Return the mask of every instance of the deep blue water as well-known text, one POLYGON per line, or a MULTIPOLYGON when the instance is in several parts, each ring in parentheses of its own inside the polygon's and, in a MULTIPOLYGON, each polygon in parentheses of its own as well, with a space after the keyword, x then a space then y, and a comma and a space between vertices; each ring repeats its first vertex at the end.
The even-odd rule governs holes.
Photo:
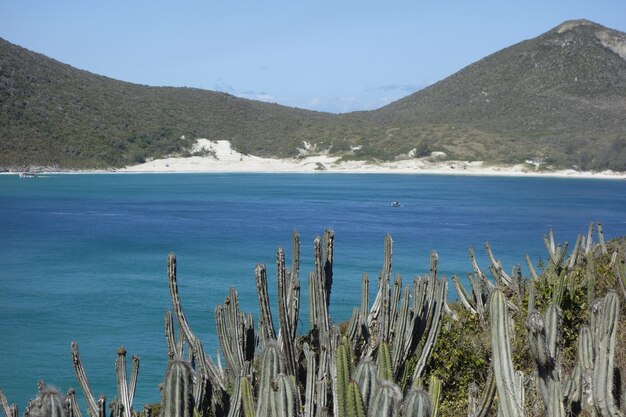
MULTIPOLYGON (((12 175, 0 176, 0 385, 10 402, 17 402, 21 410, 36 393, 36 382, 40 378, 64 391, 70 386, 77 388, 70 357, 70 341, 77 340, 92 388, 111 399, 116 395, 114 365, 117 347, 124 344, 130 355, 137 353, 142 357, 135 406, 157 401, 167 359, 162 317, 170 305, 167 288, 166 261, 169 251, 177 252, 180 293, 192 328, 201 336, 214 359, 217 346, 212 313, 233 285, 239 290, 241 308, 258 316, 253 269, 260 262, 268 264, 268 275, 273 278, 276 247, 285 246, 290 263, 291 233, 297 227, 302 237, 303 279, 311 268, 312 240, 328 226, 335 230, 335 278, 331 300, 333 321, 347 320, 353 306, 359 305, 361 273, 370 273, 372 292, 382 263, 383 236, 388 232, 394 237, 394 271, 408 278, 428 271, 428 255, 433 248, 439 253, 441 274, 464 276, 471 269, 466 250, 475 246, 480 264, 487 267, 483 241, 489 240, 495 253, 509 271, 528 254, 536 261, 545 256, 542 235, 553 227, 558 241, 573 241, 593 221, 602 221, 607 238, 626 235, 626 181, 532 178, 464 177, 426 175, 240 174, 141 174, 133 175, 53 175, 24 180, 12 175), (388 204, 395 199, 404 205, 396 209, 388 204)), ((303 284, 302 315, 307 313, 306 288, 303 284)), ((271 294, 275 294, 275 280, 271 280, 271 294)), ((305 316, 299 329, 307 327, 305 316)))

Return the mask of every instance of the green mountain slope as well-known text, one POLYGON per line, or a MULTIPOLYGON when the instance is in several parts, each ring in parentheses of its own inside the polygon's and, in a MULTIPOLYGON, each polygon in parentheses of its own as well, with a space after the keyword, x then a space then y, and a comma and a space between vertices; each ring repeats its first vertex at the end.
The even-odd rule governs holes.
POLYGON ((0 40, 0 166, 43 165, 57 165, 61 167, 99 167, 120 166, 136 162, 148 157, 157 157, 187 149, 194 138, 229 139, 242 151, 255 154, 287 156, 296 152, 296 141, 301 148, 302 140, 308 140, 309 129, 318 128, 330 115, 237 98, 227 94, 187 88, 149 87, 119 81, 80 70, 0 40))
POLYGON ((518 162, 527 159, 545 158, 566 166, 575 165, 585 169, 611 168, 626 171, 626 34, 608 29, 587 20, 567 22, 536 38, 519 43, 489 56, 463 69, 457 73, 425 89, 375 112, 374 116, 379 123, 400 128, 403 133, 390 147, 411 141, 412 132, 444 130, 436 141, 432 134, 423 136, 426 141, 437 142, 431 146, 448 148, 452 154, 473 152, 476 159, 488 159, 518 162))
POLYGON ((626 34, 586 21, 570 21, 536 38, 519 43, 487 57, 427 88, 378 110, 337 115, 309 111, 243 99, 222 93, 186 88, 150 87, 123 82, 82 71, 0 39, 0 167, 16 169, 24 165, 57 166, 61 168, 97 168, 122 166, 173 153, 184 154, 195 138, 228 139, 238 151, 263 156, 296 156, 304 141, 316 144, 318 149, 351 158, 389 160, 408 154, 422 156, 434 151, 443 151, 451 158, 506 163, 540 159, 555 166, 626 171, 626 34))

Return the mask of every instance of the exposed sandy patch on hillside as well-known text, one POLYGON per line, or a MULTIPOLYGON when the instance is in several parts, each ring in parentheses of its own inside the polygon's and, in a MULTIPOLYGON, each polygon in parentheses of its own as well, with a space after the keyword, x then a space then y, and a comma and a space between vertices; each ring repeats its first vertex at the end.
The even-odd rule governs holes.
POLYGON ((626 178, 626 173, 616 173, 611 171, 595 172, 582 172, 574 170, 540 171, 530 164, 522 164, 511 166, 489 166, 480 161, 434 161, 429 158, 409 158, 397 161, 375 163, 367 161, 341 161, 341 157, 326 155, 312 155, 288 159, 266 158, 243 154, 233 149, 229 141, 224 140, 214 141, 199 139, 192 149, 192 153, 199 153, 203 156, 175 157, 154 160, 117 170, 118 172, 220 172, 301 173, 323 172, 344 173, 388 173, 421 174, 478 175, 521 176, 547 176, 603 178, 626 178))

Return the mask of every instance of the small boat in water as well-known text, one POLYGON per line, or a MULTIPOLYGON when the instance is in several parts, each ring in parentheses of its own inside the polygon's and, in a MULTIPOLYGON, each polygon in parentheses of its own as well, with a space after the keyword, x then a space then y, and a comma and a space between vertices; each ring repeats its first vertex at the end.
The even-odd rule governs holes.
POLYGON ((19 172, 19 177, 22 178, 35 178, 36 176, 36 174, 32 172, 19 172))
POLYGON ((396 201, 392 201, 390 204, 391 207, 402 207, 402 204, 400 202, 396 201))

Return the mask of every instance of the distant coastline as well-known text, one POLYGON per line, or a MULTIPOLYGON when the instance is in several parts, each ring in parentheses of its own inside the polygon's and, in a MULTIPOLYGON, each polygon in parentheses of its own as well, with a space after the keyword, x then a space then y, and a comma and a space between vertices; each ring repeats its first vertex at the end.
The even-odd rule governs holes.
POLYGON ((351 160, 344 160, 340 157, 323 154, 308 154, 303 151, 299 157, 287 159, 266 158, 240 153, 233 149, 229 141, 224 140, 214 141, 199 138, 191 151, 193 156, 183 157, 172 156, 122 168, 97 170, 58 170, 41 167, 34 169, 37 174, 64 173, 99 173, 237 173, 332 173, 361 174, 409 174, 474 176, 544 177, 602 179, 626 179, 626 172, 603 171, 599 172, 581 171, 570 169, 548 169, 529 163, 513 165, 489 165, 479 161, 458 161, 438 160, 431 158, 409 158, 388 162, 378 162, 351 160))

